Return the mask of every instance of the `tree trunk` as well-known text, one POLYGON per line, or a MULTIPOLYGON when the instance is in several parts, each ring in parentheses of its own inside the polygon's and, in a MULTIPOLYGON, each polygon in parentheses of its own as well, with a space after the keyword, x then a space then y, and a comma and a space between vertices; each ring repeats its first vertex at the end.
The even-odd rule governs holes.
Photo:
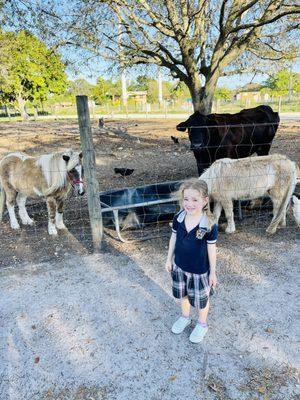
POLYGON ((205 84, 205 87, 204 85, 203 90, 201 102, 201 110, 200 112, 206 115, 211 113, 212 111, 213 100, 215 88, 216 88, 216 83, 213 87, 210 83, 209 85, 205 84))
POLYGON ((5 107, 5 113, 6 117, 8 117, 10 121, 11 117, 10 112, 8 105, 3 106, 5 107))
POLYGON ((158 99, 159 109, 161 109, 163 105, 163 95, 162 78, 161 71, 162 70, 158 69, 158 87, 158 99))
POLYGON ((21 116, 24 121, 27 120, 28 120, 29 117, 25 107, 26 103, 26 100, 22 98, 22 96, 20 93, 17 98, 19 109, 21 116))
POLYGON ((36 121, 38 118, 38 108, 35 104, 34 109, 34 120, 36 121))
POLYGON ((201 94, 202 90, 200 78, 199 74, 195 74, 187 84, 188 87, 190 92, 193 104, 194 111, 200 111, 201 113, 201 94))
POLYGON ((198 111, 203 114, 206 115, 211 113, 212 109, 213 100, 214 92, 216 88, 218 77, 214 75, 206 77, 205 85, 202 88, 201 84, 200 77, 198 74, 198 77, 194 77, 191 81, 188 86, 190 91, 194 107, 194 111, 198 111))

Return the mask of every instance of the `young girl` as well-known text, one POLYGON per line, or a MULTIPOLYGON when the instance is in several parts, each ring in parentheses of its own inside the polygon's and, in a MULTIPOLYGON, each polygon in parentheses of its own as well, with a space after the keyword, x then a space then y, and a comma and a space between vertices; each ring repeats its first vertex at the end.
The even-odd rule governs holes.
POLYGON ((191 342, 198 343, 202 341, 208 329, 206 322, 209 309, 209 296, 217 283, 216 270, 216 255, 217 225, 213 224, 213 219, 209 209, 208 189, 205 181, 196 178, 188 180, 182 184, 179 190, 181 210, 173 219, 172 234, 170 240, 168 254, 166 264, 166 271, 171 272, 173 283, 173 297, 181 299, 181 308, 182 314, 172 327, 172 332, 176 334, 182 333, 187 326, 191 324, 190 311, 191 305, 197 309, 199 316, 199 320, 189 338, 191 342))

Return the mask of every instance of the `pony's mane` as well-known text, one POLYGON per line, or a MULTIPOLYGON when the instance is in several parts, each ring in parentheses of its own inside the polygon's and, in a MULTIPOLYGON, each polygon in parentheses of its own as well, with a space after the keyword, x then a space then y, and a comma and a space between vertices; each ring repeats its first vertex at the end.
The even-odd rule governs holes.
POLYGON ((78 162, 78 158, 72 150, 67 150, 69 151, 42 155, 36 160, 36 165, 40 167, 45 178, 47 183, 48 188, 43 195, 48 195, 65 186, 67 177, 67 172, 76 166, 78 162), (68 163, 63 159, 63 155, 67 155, 71 158, 68 163))
POLYGON ((15 153, 10 153, 3 157, 1 161, 8 158, 15 157, 19 158, 21 161, 25 161, 27 159, 33 158, 32 157, 24 153, 20 152, 13 152, 15 153))

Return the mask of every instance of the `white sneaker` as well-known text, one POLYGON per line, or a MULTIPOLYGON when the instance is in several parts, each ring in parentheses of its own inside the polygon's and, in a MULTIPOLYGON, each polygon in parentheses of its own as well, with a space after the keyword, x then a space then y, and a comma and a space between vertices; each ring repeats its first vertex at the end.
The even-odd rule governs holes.
POLYGON ((189 339, 192 343, 198 343, 202 341, 204 337, 208 330, 208 326, 204 327, 200 324, 198 322, 195 327, 191 333, 189 339))
POLYGON ((171 331, 175 334, 181 334, 188 325, 190 325, 191 321, 191 318, 187 318, 180 316, 177 320, 173 325, 171 331))

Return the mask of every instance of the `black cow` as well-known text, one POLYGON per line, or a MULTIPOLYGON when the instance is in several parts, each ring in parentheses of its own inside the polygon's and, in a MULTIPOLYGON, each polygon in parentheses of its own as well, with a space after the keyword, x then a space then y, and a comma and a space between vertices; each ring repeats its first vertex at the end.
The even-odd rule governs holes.
POLYGON ((214 114, 204 115, 199 112, 192 114, 186 121, 179 124, 176 128, 180 131, 184 131, 188 128, 189 137, 191 144, 191 150, 193 150, 197 163, 199 175, 217 159, 224 158, 241 158, 249 156, 254 153, 260 156, 268 154, 279 123, 279 115, 268 106, 261 105, 257 107, 249 109, 245 109, 236 114, 214 114))

